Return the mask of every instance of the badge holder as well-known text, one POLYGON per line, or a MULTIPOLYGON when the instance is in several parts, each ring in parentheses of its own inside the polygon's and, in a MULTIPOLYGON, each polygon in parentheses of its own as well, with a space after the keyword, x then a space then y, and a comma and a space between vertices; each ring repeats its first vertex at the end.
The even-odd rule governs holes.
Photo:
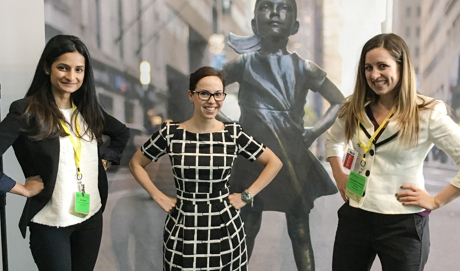
MULTIPOLYGON (((344 167, 350 170, 349 178, 347 182, 345 194, 348 198, 353 200, 358 203, 359 203, 364 195, 365 187, 366 189, 367 178, 362 175, 362 173, 366 165, 365 153, 362 158, 362 159, 359 163, 360 168, 359 173, 354 171, 355 165, 358 160, 359 152, 353 149, 348 149, 346 156, 344 160, 344 167)), ((357 147, 362 147, 358 142, 357 147)))
POLYGON ((357 147, 361 147, 363 151, 363 157, 360 163, 360 170, 358 174, 352 170, 356 159, 357 153, 356 151, 352 150, 349 151, 345 159, 344 167, 349 168, 351 171, 347 182, 345 194, 348 198, 353 200, 359 203, 363 197, 367 182, 367 178, 364 176, 362 174, 366 165, 366 153, 370 150, 373 143, 376 137, 380 132, 386 125, 393 114, 395 109, 393 107, 379 127, 369 139, 366 145, 363 144, 360 139, 360 133, 359 129, 360 125, 360 121, 358 119, 357 126, 357 134, 358 142, 357 147))
POLYGON ((85 185, 81 182, 82 176, 80 172, 76 177, 81 192, 75 192, 75 205, 74 212, 71 212, 72 214, 81 217, 85 217, 89 214, 90 208, 90 194, 86 193, 85 192, 85 185))
MULTIPOLYGON (((360 202, 364 194, 365 189, 367 181, 367 178, 358 173, 351 171, 349 177, 346 187, 346 190, 345 195, 349 198, 353 200, 358 203, 360 202)), ((366 163, 363 159, 360 164, 361 165, 361 169, 363 169, 366 163)))
POLYGON ((347 151, 344 161, 344 165, 343 163, 344 168, 346 168, 351 171, 353 170, 359 153, 357 151, 350 148, 347 151))

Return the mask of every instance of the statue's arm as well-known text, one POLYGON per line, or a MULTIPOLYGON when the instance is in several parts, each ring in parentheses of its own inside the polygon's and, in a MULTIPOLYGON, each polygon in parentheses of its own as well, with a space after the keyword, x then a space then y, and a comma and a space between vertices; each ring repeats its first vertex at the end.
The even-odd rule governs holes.
POLYGON ((331 127, 335 120, 337 116, 342 102, 344 97, 340 90, 336 87, 334 83, 332 82, 326 77, 326 78, 320 87, 317 91, 322 96, 330 103, 330 106, 322 117, 316 122, 314 126, 307 128, 304 133, 304 141, 307 147, 308 147, 312 144, 314 140, 324 133, 325 131, 331 127))
MULTIPOLYGON (((241 71, 241 59, 239 56, 238 58, 228 62, 224 63, 222 71, 223 71, 225 78, 225 83, 226 87, 228 85, 239 81, 239 79, 241 71)), ((217 114, 216 119, 223 122, 233 122, 236 120, 232 120, 221 111, 217 114)))

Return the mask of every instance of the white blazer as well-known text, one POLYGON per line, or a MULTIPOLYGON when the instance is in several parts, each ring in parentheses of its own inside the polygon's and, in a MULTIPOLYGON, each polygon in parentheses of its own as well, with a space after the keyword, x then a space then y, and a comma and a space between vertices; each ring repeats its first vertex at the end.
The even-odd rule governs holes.
MULTIPOLYGON (((363 175, 368 177, 367 185, 364 196, 358 203, 350 199, 350 205, 367 211, 385 214, 403 214, 420 212, 425 209, 415 206, 404 206, 396 199, 395 194, 401 190, 400 186, 404 184, 414 184, 421 189, 425 188, 423 172, 423 163, 426 156, 434 144, 448 154, 456 164, 460 165, 460 128, 447 114, 445 105, 441 102, 436 104, 433 109, 423 110, 420 114, 420 132, 418 145, 414 147, 402 147, 397 136, 398 130, 395 123, 390 121, 378 140, 373 144, 366 156, 366 164, 364 168, 363 175)), ((334 156, 343 157, 346 144, 345 139, 345 122, 343 118, 337 118, 332 127, 326 133, 326 155, 327 159, 334 156)), ((366 114, 363 124, 365 130, 359 127, 360 139, 365 146, 369 139, 374 132, 374 126, 366 114)), ((355 134, 350 143, 359 154, 353 171, 358 172, 363 154, 363 149, 359 147, 357 134, 355 134)), ((460 189, 460 172, 450 183, 460 189)), ((426 100, 432 99, 422 96, 426 100)))

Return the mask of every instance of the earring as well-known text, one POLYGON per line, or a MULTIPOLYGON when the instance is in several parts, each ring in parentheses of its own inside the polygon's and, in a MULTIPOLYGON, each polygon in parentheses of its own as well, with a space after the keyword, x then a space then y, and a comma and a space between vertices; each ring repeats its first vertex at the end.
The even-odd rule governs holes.
POLYGON ((48 75, 50 75, 50 72, 47 70, 45 70, 45 73, 48 75))

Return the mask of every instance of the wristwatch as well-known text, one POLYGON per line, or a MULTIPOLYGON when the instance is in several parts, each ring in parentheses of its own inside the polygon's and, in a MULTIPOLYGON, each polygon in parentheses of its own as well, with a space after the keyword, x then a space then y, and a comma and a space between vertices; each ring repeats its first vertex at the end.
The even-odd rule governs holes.
POLYGON ((247 189, 245 190, 241 193, 241 196, 242 202, 243 200, 246 204, 251 203, 251 208, 253 205, 253 203, 254 199, 250 192, 247 189))

